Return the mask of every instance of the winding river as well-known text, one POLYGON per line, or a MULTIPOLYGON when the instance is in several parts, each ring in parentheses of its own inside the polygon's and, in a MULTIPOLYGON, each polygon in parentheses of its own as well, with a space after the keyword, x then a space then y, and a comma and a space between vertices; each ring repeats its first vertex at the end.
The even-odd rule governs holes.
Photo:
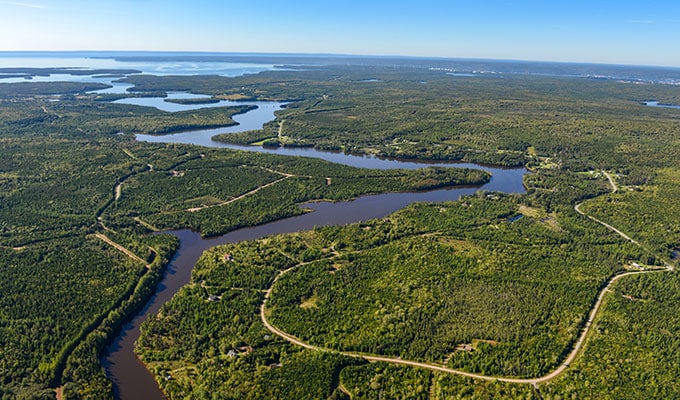
MULTIPOLYGON (((528 172, 525 168, 506 169, 467 163, 431 163, 383 159, 371 157, 319 151, 311 148, 290 148, 268 149, 258 147, 230 145, 212 140, 213 135, 260 129, 263 124, 274 119, 274 113, 286 105, 274 102, 239 102, 234 104, 248 104, 257 105, 258 109, 233 117, 240 124, 225 128, 193 131, 161 136, 137 135, 137 140, 151 142, 182 143, 295 156, 315 157, 341 164, 364 168, 388 169, 401 168, 412 169, 432 166, 477 168, 491 172, 493 176, 490 182, 482 186, 448 188, 425 192, 393 193, 363 196, 353 201, 331 203, 327 202, 311 203, 303 206, 315 210, 310 213, 254 227, 236 230, 219 237, 202 239, 199 233, 188 230, 168 231, 180 239, 180 247, 168 267, 166 275, 154 295, 143 309, 126 325, 108 348, 102 363, 108 376, 113 382, 116 399, 129 400, 160 400, 165 399, 151 374, 133 353, 134 343, 139 336, 141 323, 150 315, 156 313, 180 288, 189 283, 192 269, 203 251, 213 246, 258 238, 269 235, 307 230, 317 226, 345 224, 385 216, 414 202, 436 202, 454 200, 482 189, 514 193, 524 193, 522 178, 528 172)), ((178 111, 202 105, 181 105, 165 102, 162 98, 121 99, 119 102, 154 107, 168 111, 178 111)), ((232 105, 225 101, 218 106, 232 105)))

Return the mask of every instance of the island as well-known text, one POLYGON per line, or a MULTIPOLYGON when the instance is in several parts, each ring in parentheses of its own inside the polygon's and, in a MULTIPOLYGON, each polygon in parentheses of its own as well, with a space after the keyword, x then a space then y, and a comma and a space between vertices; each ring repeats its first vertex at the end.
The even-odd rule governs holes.
POLYGON ((678 87, 572 76, 569 65, 554 64, 550 74, 449 75, 445 60, 412 60, 396 65, 349 59, 336 63, 232 77, 138 75, 134 70, 3 69, 6 75, 66 73, 112 76, 131 85, 129 97, 175 92, 200 94, 207 97, 166 100, 183 106, 214 105, 174 112, 109 101, 127 96, 95 93, 109 85, 83 82, 0 83, 0 350, 0 397, 85 399, 142 398, 361 399, 394 398, 671 398, 678 394, 680 308, 677 250, 680 246, 680 115, 676 109, 642 106, 644 98, 673 103, 678 87), (221 98, 285 103, 254 129, 222 134, 213 147, 173 142, 173 134, 243 126, 258 105, 213 107, 221 98), (130 384, 109 359, 122 351, 140 368, 141 386, 130 384), (142 326, 138 341, 122 345, 120 333, 142 326), (154 143, 135 139, 142 134, 160 138, 154 143))

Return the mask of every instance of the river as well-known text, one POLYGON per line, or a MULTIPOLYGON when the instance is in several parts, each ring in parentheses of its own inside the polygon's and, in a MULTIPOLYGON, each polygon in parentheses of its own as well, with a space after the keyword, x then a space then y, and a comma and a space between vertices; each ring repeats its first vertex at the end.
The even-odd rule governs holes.
MULTIPOLYGON (((258 109, 233 117, 240 124, 225 128, 187 132, 161 136, 137 135, 137 140, 155 142, 192 144, 209 147, 220 147, 285 155, 314 157, 342 164, 365 168, 389 169, 398 168, 415 169, 429 166, 466 167, 482 169, 492 173, 492 181, 482 186, 448 188, 425 192, 392 193, 364 196, 352 201, 331 203, 327 201, 303 205, 315 211, 303 215, 273 222, 255 227, 240 229, 216 238, 202 239, 199 233, 188 230, 168 231, 180 239, 180 247, 169 265, 165 276, 156 293, 147 304, 122 330, 109 347, 102 362, 108 377, 113 381, 116 400, 160 400, 165 399, 151 374, 134 354, 134 343, 139 336, 142 322, 152 315, 180 289, 190 281, 191 272, 201 254, 208 248, 222 244, 254 239, 269 235, 307 230, 317 226, 336 225, 383 217, 414 202, 436 202, 454 200, 482 189, 514 193, 524 193, 522 178, 528 172, 525 168, 506 169, 468 163, 433 163, 393 160, 339 153, 324 152, 309 148, 290 148, 268 149, 250 146, 235 146, 211 140, 212 136, 222 133, 231 133, 262 128, 263 124, 274 119, 274 113, 286 105, 274 102, 238 102, 239 105, 246 104, 258 105, 258 109)), ((141 99, 125 99, 119 102, 155 107, 169 111, 178 111, 190 106, 165 102, 162 98, 145 98, 141 99)))

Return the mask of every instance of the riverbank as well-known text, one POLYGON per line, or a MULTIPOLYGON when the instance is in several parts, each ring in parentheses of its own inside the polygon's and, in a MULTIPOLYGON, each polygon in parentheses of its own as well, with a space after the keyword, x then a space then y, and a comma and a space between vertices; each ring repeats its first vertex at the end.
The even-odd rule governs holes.
MULTIPOLYGON (((273 237, 210 249, 198 264, 193 280, 146 327, 138 350, 152 366, 161 385, 174 396, 191 395, 197 386, 212 390, 290 393, 289 382, 275 379, 295 371, 316 387, 321 371, 336 371, 334 364, 314 364, 318 352, 303 350, 274 337, 279 334, 301 347, 330 350, 328 354, 426 368, 437 373, 465 375, 475 380, 466 384, 475 388, 501 381, 511 385, 542 385, 568 369, 597 314, 606 292, 627 273, 619 261, 639 248, 574 211, 574 202, 551 203, 540 190, 551 171, 541 171, 531 177, 531 196, 525 197, 489 193, 468 197, 463 202, 415 205, 388 217, 346 226, 273 237), (244 369, 251 363, 267 365, 284 375, 260 374, 244 369), (196 347, 195 337, 201 337, 220 321, 226 327, 196 347), (314 375, 301 371, 300 359, 320 372, 314 375), (430 326, 426 321, 438 321, 434 332, 419 335, 430 326), (201 327, 183 322, 190 317, 200 319, 201 327), (234 376, 243 377, 244 385, 232 386, 234 376), (164 357, 169 342, 173 342, 172 357, 164 357), (237 326, 223 323, 238 318, 237 326), (512 220, 519 211, 525 218, 512 220), (207 377, 220 376, 219 382, 207 377)), ((549 181, 553 200, 569 193, 578 201, 608 192, 606 177, 592 174, 570 174, 571 180, 549 181)), ((354 387, 340 378, 346 388, 354 387)))
MULTIPOLYGON (((343 351, 310 344, 294 336, 283 331, 270 323, 269 318, 272 314, 272 310, 267 310, 267 304, 272 301, 272 293, 278 281, 285 275, 312 263, 313 262, 302 262, 283 270, 278 271, 271 283, 266 289, 259 310, 259 314, 263 324, 270 332, 297 346, 316 351, 327 352, 363 359, 372 362, 384 362, 394 364, 411 366, 481 380, 533 385, 539 391, 538 385, 547 383, 561 375, 569 368, 579 354, 589 334, 607 293, 612 291, 616 282, 625 277, 643 274, 663 272, 672 272, 675 268, 667 262, 664 266, 656 267, 645 267, 640 270, 628 271, 618 273, 608 279, 605 285, 600 288, 596 300, 579 330, 580 332, 563 361, 553 370, 545 375, 533 378, 511 378, 502 376, 479 374, 435 364, 405 359, 401 357, 390 357, 354 351, 343 351)), ((586 217, 605 227, 638 247, 642 247, 637 241, 610 225, 582 212, 579 206, 583 203, 578 203, 573 207, 577 213, 586 217)), ((611 175, 605 171, 601 171, 608 180, 612 188, 612 193, 616 193, 618 189, 617 185, 611 175)), ((335 252, 327 260, 339 260, 345 257, 335 252)), ((357 257, 355 252, 353 257, 357 257)))
MULTIPOLYGON (((414 177, 420 175, 415 170, 435 166, 439 168, 473 168, 483 170, 491 174, 491 180, 485 179, 480 182, 488 182, 478 187, 452 187, 420 192, 383 194, 360 197, 352 201, 334 202, 321 202, 302 206, 311 209, 311 213, 254 227, 239 229, 222 236, 202 240, 198 234, 188 231, 171 231, 180 241, 180 247, 168 270, 166 277, 161 284, 162 288, 133 320, 125 326, 121 334, 109 348, 109 353, 103 363, 109 377, 114 383, 114 390, 117 399, 163 399, 156 384, 133 354, 134 343, 139 334, 139 328, 148 315, 156 313, 169 298, 189 281, 192 267, 204 250, 216 245, 279 233, 294 232, 320 226, 344 224, 372 218, 381 218, 415 201, 433 201, 454 200, 465 194, 470 194, 480 189, 489 190, 504 190, 508 192, 523 192, 522 179, 527 169, 502 169, 472 164, 440 163, 418 163, 315 151, 304 155, 323 159, 340 160, 342 164, 365 168, 377 167, 383 170, 402 168, 414 171, 414 177)), ((261 127, 266 122, 275 118, 275 112, 283 107, 284 103, 268 103, 256 102, 251 105, 257 107, 246 113, 235 115, 234 119, 238 125, 217 130, 196 131, 160 136, 137 135, 138 140, 154 142, 181 143, 209 147, 229 147, 212 140, 215 131, 230 132, 261 127)), ((430 189, 439 185, 423 176, 422 188, 430 189)), ((281 154, 275 150, 261 149, 255 152, 281 154)), ((340 184, 338 179, 332 180, 331 186, 340 184)), ((155 105, 160 99, 152 99, 155 105)), ((324 178, 326 187, 329 179, 324 178)), ((296 149, 303 152, 310 149, 296 149)), ((293 151, 293 155, 301 155, 293 151)))

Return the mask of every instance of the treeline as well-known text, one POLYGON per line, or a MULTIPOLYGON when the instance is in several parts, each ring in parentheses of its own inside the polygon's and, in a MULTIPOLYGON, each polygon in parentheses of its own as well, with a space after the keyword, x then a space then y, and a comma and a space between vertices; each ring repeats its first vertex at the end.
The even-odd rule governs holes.
POLYGON ((2 377, 1 390, 16 395, 36 386, 44 388, 55 380, 72 349, 87 332, 98 325, 100 316, 105 315, 124 293, 129 292, 146 269, 99 239, 81 236, 67 239, 55 239, 19 250, 0 248, 0 289, 3 294, 0 300, 0 373, 2 377))
MULTIPOLYGON (((99 83, 61 82, 44 82, 36 83, 28 82, 10 83, 0 83, 0 98, 7 99, 27 97, 38 96, 44 97, 45 96, 82 93, 90 91, 105 89, 111 86, 99 83)), ((5 106, 8 102, 3 101, 5 106)))
POLYGON ((45 68, 27 67, 4 67, 0 69, 0 73, 11 74, 20 74, 31 77, 40 76, 48 76, 54 74, 62 74, 79 76, 105 75, 118 76, 141 73, 141 71, 133 69, 86 69, 74 67, 49 67, 45 68))
POLYGON ((170 103, 187 105, 206 104, 212 104, 219 103, 221 99, 209 98, 171 98, 163 100, 170 103))
POLYGON ((340 383, 351 395, 351 399, 381 399, 385 398, 411 400, 438 398, 443 399, 505 399, 510 400, 535 399, 539 398, 532 387, 528 385, 501 383, 501 382, 479 381, 457 375, 441 373, 435 373, 425 370, 379 362, 360 366, 352 366, 344 368, 340 375, 340 383))
POLYGON ((371 364, 358 366, 352 366, 342 369, 340 376, 340 382, 350 394, 352 399, 381 399, 426 400, 430 399, 430 383, 432 379, 433 373, 427 370, 396 366, 380 362, 371 364))
POLYGON ((11 137, 15 135, 38 137, 66 138, 84 140, 96 135, 137 134, 160 134, 199 129, 206 129, 230 126, 236 124, 231 116, 253 110, 256 106, 240 105, 242 106, 208 108, 170 113, 155 108, 95 101, 98 96, 88 95, 69 98, 63 98, 59 101, 51 101, 28 99, 22 99, 15 101, 3 101, 0 113, 3 117, 0 125, 3 129, 4 136, 11 137))
POLYGON ((93 400, 113 397, 113 390, 111 382, 106 378, 101 367, 100 360, 107 345, 113 340, 129 317, 141 309, 156 291, 157 286, 163 278, 166 266, 179 245, 177 238, 169 235, 145 237, 144 241, 147 246, 153 246, 153 258, 150 262, 148 269, 132 288, 122 296, 120 301, 113 307, 103 319, 86 331, 84 337, 79 338, 70 354, 65 354, 59 367, 64 369, 59 371, 56 377, 64 389, 64 399, 93 400))

